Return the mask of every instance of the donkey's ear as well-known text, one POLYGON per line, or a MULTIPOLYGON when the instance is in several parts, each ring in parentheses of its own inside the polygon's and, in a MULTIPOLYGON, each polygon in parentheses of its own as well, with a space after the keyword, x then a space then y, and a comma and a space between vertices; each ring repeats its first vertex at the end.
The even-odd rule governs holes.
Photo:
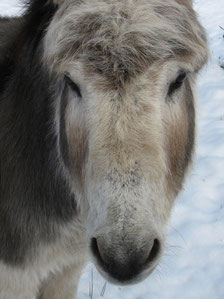
POLYGON ((192 8, 192 0, 174 0, 181 5, 183 5, 187 7, 188 8, 192 8))

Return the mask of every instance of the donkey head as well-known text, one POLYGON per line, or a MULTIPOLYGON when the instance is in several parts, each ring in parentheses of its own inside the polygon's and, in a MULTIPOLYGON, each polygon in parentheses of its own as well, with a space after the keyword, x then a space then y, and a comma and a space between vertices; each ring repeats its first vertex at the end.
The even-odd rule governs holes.
POLYGON ((99 271, 111 281, 117 283, 133 283, 143 279, 155 269, 164 248, 166 228, 173 202, 181 188, 191 159, 194 146, 194 120, 195 116, 193 91, 196 74, 206 62, 208 53, 205 33, 198 21, 189 0, 141 0, 137 1, 127 0, 65 0, 58 1, 59 7, 47 31, 44 42, 44 58, 51 72, 56 75, 60 89, 57 106, 57 121, 59 133, 59 151, 62 158, 65 171, 70 181, 81 210, 86 210, 86 234, 90 247, 90 253, 99 271))

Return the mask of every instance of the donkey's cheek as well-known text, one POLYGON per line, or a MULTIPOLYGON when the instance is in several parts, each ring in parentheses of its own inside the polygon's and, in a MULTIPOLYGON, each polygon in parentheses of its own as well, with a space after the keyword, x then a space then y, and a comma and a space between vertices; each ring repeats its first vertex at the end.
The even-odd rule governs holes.
POLYGON ((188 91, 188 92, 184 99, 182 99, 175 109, 176 111, 172 110, 171 122, 168 121, 168 130, 166 135, 167 143, 168 162, 169 170, 169 174, 167 178, 168 184, 168 189, 175 194, 179 192, 182 187, 183 182, 188 168, 190 164, 193 155, 194 149, 195 127, 195 120, 194 103, 192 93, 188 91))
POLYGON ((70 100, 67 105, 64 111, 65 129, 67 152, 68 159, 67 160, 66 167, 68 168, 73 180, 78 181, 79 183, 83 182, 83 178, 85 169, 84 165, 86 160, 88 150, 87 147, 87 131, 84 118, 83 111, 83 107, 78 103, 74 101, 70 100))

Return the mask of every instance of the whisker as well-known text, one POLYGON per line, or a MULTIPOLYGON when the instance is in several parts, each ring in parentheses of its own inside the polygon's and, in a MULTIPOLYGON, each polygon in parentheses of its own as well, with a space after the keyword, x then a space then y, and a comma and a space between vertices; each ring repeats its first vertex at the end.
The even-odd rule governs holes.
POLYGON ((106 291, 107 283, 108 282, 105 282, 103 288, 101 292, 100 297, 104 297, 105 291, 106 291))
POLYGON ((186 241, 183 236, 177 229, 170 225, 170 227, 182 240, 186 245, 186 241))

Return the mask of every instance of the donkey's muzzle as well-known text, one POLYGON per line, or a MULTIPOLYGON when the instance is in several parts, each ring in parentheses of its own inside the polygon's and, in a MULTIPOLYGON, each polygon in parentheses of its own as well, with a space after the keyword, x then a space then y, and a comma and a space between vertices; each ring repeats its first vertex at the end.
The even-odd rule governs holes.
POLYGON ((159 254, 161 250, 160 241, 156 238, 149 241, 146 245, 142 246, 138 246, 137 245, 138 249, 134 248, 137 246, 131 246, 124 243, 121 245, 114 245, 109 247, 100 239, 93 238, 91 241, 91 250, 95 258, 98 267, 105 273, 107 277, 111 278, 113 282, 117 283, 126 284, 132 283, 142 279, 138 277, 140 277, 143 271, 152 272, 156 266, 159 254))

